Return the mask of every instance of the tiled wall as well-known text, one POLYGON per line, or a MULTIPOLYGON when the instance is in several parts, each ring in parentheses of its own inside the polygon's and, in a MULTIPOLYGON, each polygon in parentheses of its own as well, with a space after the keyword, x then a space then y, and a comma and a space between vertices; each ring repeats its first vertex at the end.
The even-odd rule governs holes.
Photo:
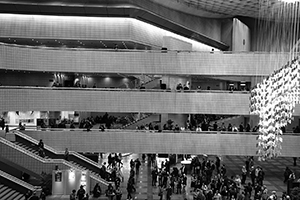
POLYGON ((155 52, 114 52, 71 50, 53 50, 22 48, 6 46, 0 46, 0 69, 23 70, 63 72, 107 73, 144 74, 157 74, 161 75, 165 74, 184 75, 217 75, 248 76, 270 75, 276 69, 285 65, 289 58, 289 54, 265 53, 249 53, 223 54, 217 52, 213 54, 196 52, 192 53, 186 52, 171 52, 167 53, 155 52))
POLYGON ((212 114, 221 114, 244 115, 249 114, 249 94, 241 93, 198 93, 168 92, 115 91, 87 90, 75 90, 45 89, 36 88, 28 89, 9 89, 1 88, 0 93, 1 99, 0 110, 17 111, 76 111, 99 112, 127 112, 132 113, 136 112, 149 113, 162 113, 185 114, 199 113, 212 114))
MULTIPOLYGON (((207 134, 203 133, 199 134, 181 133, 151 133, 131 131, 117 132, 101 132, 94 130, 90 132, 82 131, 71 131, 67 132, 55 131, 48 132, 44 131, 25 131, 25 133, 37 139, 42 139, 46 144, 59 150, 63 150, 67 147, 71 150, 83 152, 122 152, 145 153, 168 153, 191 154, 225 155, 255 155, 256 151, 256 139, 257 135, 241 134, 207 134)), ((282 156, 293 156, 297 157, 300 153, 299 143, 300 141, 300 136, 283 135, 282 156)))

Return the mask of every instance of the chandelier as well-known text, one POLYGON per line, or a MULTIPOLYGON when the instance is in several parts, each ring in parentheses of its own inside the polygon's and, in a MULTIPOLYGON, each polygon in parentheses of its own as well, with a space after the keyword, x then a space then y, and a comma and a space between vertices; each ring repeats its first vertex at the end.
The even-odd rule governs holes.
POLYGON ((293 61, 288 63, 261 82, 256 85, 256 87, 251 90, 250 104, 250 114, 254 114, 259 116, 259 135, 257 139, 257 155, 259 156, 259 160, 264 160, 276 157, 281 154, 282 132, 282 128, 292 121, 293 117, 292 116, 296 103, 299 103, 299 81, 300 63, 299 59, 294 59, 293 61))

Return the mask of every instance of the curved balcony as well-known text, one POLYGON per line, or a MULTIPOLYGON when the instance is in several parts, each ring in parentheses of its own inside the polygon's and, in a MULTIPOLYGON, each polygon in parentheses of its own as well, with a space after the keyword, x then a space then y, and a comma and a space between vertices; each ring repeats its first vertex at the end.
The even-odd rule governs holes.
POLYGON ((285 65, 291 58, 290 53, 263 53, 253 52, 249 53, 219 52, 212 53, 206 52, 174 51, 163 52, 161 51, 134 51, 111 50, 111 51, 79 49, 55 48, 38 47, 32 48, 25 46, 0 45, 0 69, 18 70, 58 72, 97 73, 113 73, 136 74, 183 75, 200 75, 239 76, 268 76, 275 70, 285 65))
POLYGON ((218 114, 249 115, 249 93, 245 92, 213 91, 215 90, 203 91, 174 92, 167 90, 149 90, 129 89, 79 88, 60 88, 38 87, 19 87, 1 86, 0 91, 1 101, 0 110, 15 111, 26 111, 30 110, 41 111, 66 111, 70 110, 79 111, 102 112, 124 112, 163 113, 180 113, 189 114, 193 113, 218 114))
MULTIPOLYGON (((34 130, 22 131, 26 134, 36 139, 42 139, 47 144, 58 150, 62 150, 67 146, 72 150, 82 152, 116 152, 161 153, 184 154, 197 154, 220 155, 229 155, 252 156, 256 155, 256 139, 259 133, 220 132, 161 132, 134 130, 108 130, 104 132, 97 130, 87 131, 75 129, 71 131, 65 130, 52 129, 45 131, 36 131, 34 130)), ((300 141, 300 135, 294 134, 283 134, 282 152, 281 156, 292 157, 297 157, 300 152, 298 145, 300 141)))

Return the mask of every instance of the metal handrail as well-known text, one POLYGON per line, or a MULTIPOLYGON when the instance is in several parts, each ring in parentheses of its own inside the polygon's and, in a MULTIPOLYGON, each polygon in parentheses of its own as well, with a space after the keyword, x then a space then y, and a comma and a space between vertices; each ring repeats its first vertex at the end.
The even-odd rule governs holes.
POLYGON ((5 139, 0 137, 0 142, 9 146, 23 153, 24 154, 25 154, 38 160, 41 162, 45 163, 47 161, 45 161, 46 159, 39 156, 31 152, 24 148, 5 139))
POLYGON ((40 189, 42 188, 38 186, 34 186, 17 178, 17 177, 11 175, 1 170, 0 171, 0 176, 1 176, 22 186, 29 190, 34 191, 42 190, 40 189))
MULTIPOLYGON (((69 151, 69 154, 73 155, 80 159, 85 160, 83 161, 87 162, 92 165, 99 168, 99 165, 95 162, 83 156, 75 151, 69 151)), ((17 130, 13 130, 13 133, 21 137, 22 137, 31 142, 34 144, 38 145, 38 141, 35 139, 17 130)), ((45 149, 55 154, 64 154, 64 152, 62 151, 58 151, 55 149, 45 144, 44 145, 44 149, 45 149)))
POLYGON ((142 52, 151 53, 195 53, 212 54, 210 55, 219 54, 269 54, 267 55, 276 54, 283 54, 290 55, 290 52, 271 52, 251 51, 215 51, 213 52, 209 51, 205 51, 185 50, 148 50, 128 49, 105 49, 97 48, 99 49, 93 48, 83 48, 85 47, 80 48, 76 48, 56 47, 38 46, 22 45, 16 44, 12 44, 1 42, 0 41, 0 46, 4 46, 18 48, 35 49, 50 50, 54 50, 75 51, 91 51, 112 52, 139 52, 144 53, 142 52))
MULTIPOLYGON (((71 168, 76 169, 80 171, 84 170, 83 169, 69 162, 64 160, 65 159, 46 159, 39 156, 18 145, 15 144, 5 139, 0 137, 0 142, 5 144, 23 153, 36 159, 40 161, 40 162, 47 163, 63 164, 71 168)), ((89 176, 98 182, 99 182, 105 185, 108 185, 108 182, 104 181, 101 177, 93 174, 89 174, 91 175, 89 176)), ((15 130, 14 131, 15 133, 15 130)))
MULTIPOLYGON (((74 151, 69 151, 69 155, 70 154, 76 157, 85 161, 94 166, 95 166, 100 169, 97 163, 89 159, 88 159, 80 154, 74 151)), ((24 138, 32 143, 37 145, 38 143, 39 142, 35 139, 15 129, 11 131, 14 133, 14 134, 24 138)), ((65 164, 72 168, 77 169, 81 171, 84 169, 79 167, 78 166, 71 163, 62 159, 51 159, 52 160, 63 160, 65 164)), ((45 144, 44 143, 44 148, 49 151, 56 154, 64 154, 64 152, 62 151, 57 151, 53 148, 45 144)), ((105 181, 99 176, 97 178, 97 176, 92 174, 89 176, 91 176, 95 177, 96 180, 106 185, 108 185, 108 182, 105 181), (99 177, 101 178, 101 180, 97 180, 99 179, 99 177)), ((50 159, 46 159, 49 160, 51 160, 50 159)))
POLYGON ((148 92, 167 92, 186 93, 221 93, 240 94, 250 94, 250 91, 240 91, 220 90, 189 90, 161 89, 146 89, 126 88, 89 88, 69 87, 46 87, 40 86, 36 87, 30 86, 0 86, 0 89, 22 89, 45 90, 71 90, 90 91, 108 91, 127 92, 141 92, 139 91, 148 92))
MULTIPOLYGON (((170 130, 147 130, 127 129, 105 129, 104 131, 97 129, 90 129, 91 132, 123 132, 121 133, 132 132, 151 133, 158 133, 156 134, 162 133, 166 133, 170 134, 174 133, 191 134, 236 134, 247 135, 259 135, 259 132, 245 132, 225 131, 197 131, 183 130, 178 131, 170 130)), ((87 129, 81 128, 69 129, 71 128, 40 128, 36 126, 29 126, 31 127, 26 126, 26 130, 35 131, 62 131, 66 132, 73 131, 71 132, 78 131, 87 131, 87 129)), ((285 135, 300 136, 298 133, 287 132, 283 134, 285 135)))

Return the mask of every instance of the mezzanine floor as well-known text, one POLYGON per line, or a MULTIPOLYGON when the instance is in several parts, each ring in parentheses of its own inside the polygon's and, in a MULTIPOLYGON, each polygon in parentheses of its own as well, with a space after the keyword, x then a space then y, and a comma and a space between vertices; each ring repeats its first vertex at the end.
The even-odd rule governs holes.
MULTIPOLYGON (((279 197, 283 193, 281 192, 286 191, 287 187, 283 182, 283 174, 286 166, 289 166, 295 173, 298 179, 300 175, 300 160, 298 166, 293 166, 293 159, 280 157, 275 159, 264 162, 258 162, 256 159, 254 163, 255 166, 259 165, 264 169, 265 173, 265 178, 264 185, 266 185, 269 192, 276 190, 279 197)), ((135 186, 137 191, 134 195, 134 199, 145 200, 145 199, 152 200, 159 200, 158 192, 158 188, 151 185, 151 166, 149 166, 147 162, 143 162, 139 173, 136 177, 136 184, 135 186)), ((245 162, 246 157, 238 156, 222 156, 222 164, 225 164, 227 171, 228 176, 239 174, 241 174, 241 169, 245 162)), ((125 200, 127 196, 126 187, 127 182, 129 175, 129 163, 131 159, 135 159, 142 156, 136 154, 132 154, 128 156, 123 158, 124 167, 123 169, 123 173, 125 177, 125 181, 121 183, 121 187, 123 194, 121 198, 125 200)), ((190 186, 190 176, 188 176, 188 183, 187 190, 186 194, 173 194, 171 200, 180 200, 186 198, 189 200, 193 199, 190 186)), ((48 196, 47 199, 58 199, 69 200, 69 195, 56 196, 48 196)), ((209 159, 214 160, 216 156, 208 156, 209 159)), ((108 199, 104 195, 98 199, 108 199)), ((103 158, 102 162, 107 162, 107 158, 103 158)), ((250 178, 248 176, 246 182, 250 182, 250 178)), ((101 188, 103 193, 107 188, 101 188)), ((91 195, 90 199, 94 199, 91 195)))

